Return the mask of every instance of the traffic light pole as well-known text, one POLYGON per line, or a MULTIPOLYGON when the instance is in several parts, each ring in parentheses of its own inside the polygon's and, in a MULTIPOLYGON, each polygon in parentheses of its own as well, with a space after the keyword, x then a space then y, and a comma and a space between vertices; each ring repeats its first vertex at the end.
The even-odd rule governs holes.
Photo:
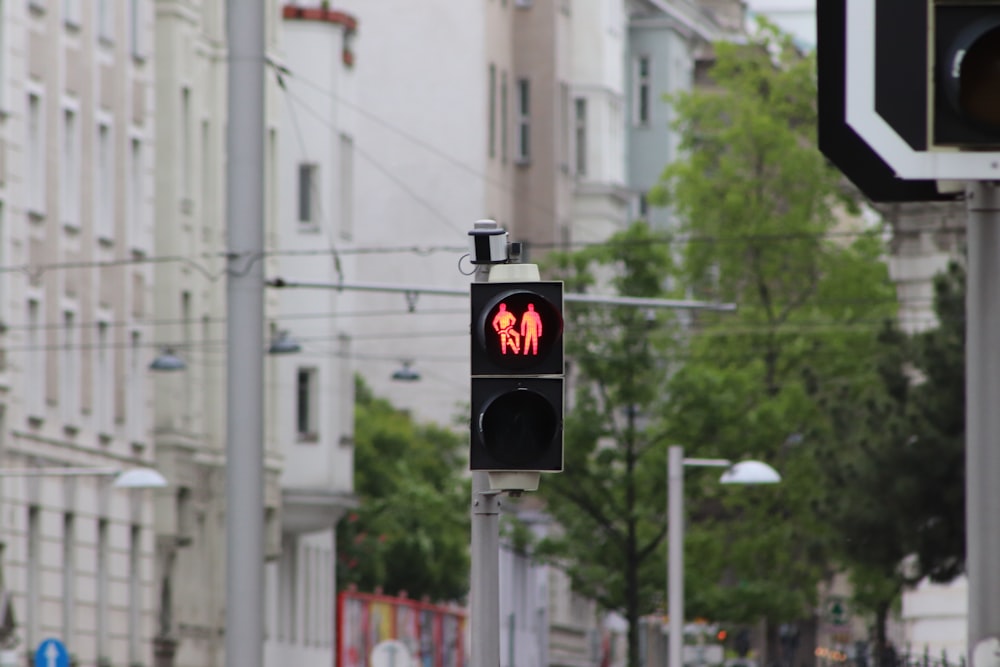
POLYGON ((970 664, 976 667, 1000 663, 1000 581, 1000 569, 996 566, 1000 553, 1000 448, 1000 413, 995 406, 1000 394, 1000 227, 1000 188, 993 182, 975 181, 966 188, 968 256, 966 298, 967 329, 966 334, 966 522, 968 589, 968 644, 970 664))
MULTIPOLYGON (((470 667, 496 667, 500 666, 499 561, 499 521, 500 499, 499 492, 490 490, 489 473, 475 470, 472 474, 471 514, 471 589, 470 593, 471 639, 470 667)), ((489 265, 478 265, 475 277, 476 282, 488 282, 489 265)))
POLYGON ((490 490, 487 472, 475 471, 472 475, 471 556, 471 667, 496 667, 500 664, 499 563, 499 526, 500 492, 490 490))

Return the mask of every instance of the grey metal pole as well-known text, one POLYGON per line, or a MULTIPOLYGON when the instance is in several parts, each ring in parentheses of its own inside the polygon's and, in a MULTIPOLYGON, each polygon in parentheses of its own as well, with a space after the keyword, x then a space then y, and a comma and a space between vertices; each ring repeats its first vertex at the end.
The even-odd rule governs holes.
MULTIPOLYGON (((470 667, 499 667, 500 657, 499 566, 499 493, 490 490, 488 472, 474 471, 472 476, 471 519, 471 549, 470 598, 471 644, 470 667)), ((488 281, 489 265, 480 265, 477 269, 475 280, 479 282, 488 281)))
POLYGON ((475 471, 472 478, 471 559, 471 667, 498 667, 500 663, 499 562, 499 494, 489 489, 488 472, 475 471))
POLYGON ((995 409, 1000 393, 1000 266, 1000 197, 996 183, 972 182, 966 188, 968 221, 967 225, 968 253, 966 309, 967 324, 966 343, 966 391, 967 429, 966 454, 968 606, 968 645, 970 665, 975 645, 986 639, 1000 637, 1000 485, 1000 410, 995 409))
POLYGON ((264 233, 263 208, 264 177, 264 81, 265 3, 258 0, 227 0, 228 73, 227 156, 227 347, 226 532, 225 663, 226 667, 261 667, 263 662, 264 496, 263 454, 263 303, 264 277, 262 257, 264 233))
POLYGON ((684 528, 683 523, 683 490, 684 460, 683 447, 678 445, 669 446, 667 473, 668 479, 668 561, 667 569, 668 583, 668 624, 669 630, 668 667, 683 667, 684 594, 683 574, 684 570, 683 553, 684 528))

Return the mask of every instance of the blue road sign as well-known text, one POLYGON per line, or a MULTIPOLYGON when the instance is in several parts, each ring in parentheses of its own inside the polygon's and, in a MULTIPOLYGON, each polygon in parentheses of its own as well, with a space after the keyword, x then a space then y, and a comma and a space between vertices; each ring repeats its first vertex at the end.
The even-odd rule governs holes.
POLYGON ((40 643, 35 653, 35 659, 34 663, 35 667, 69 667, 69 654, 65 645, 57 639, 49 638, 40 643))

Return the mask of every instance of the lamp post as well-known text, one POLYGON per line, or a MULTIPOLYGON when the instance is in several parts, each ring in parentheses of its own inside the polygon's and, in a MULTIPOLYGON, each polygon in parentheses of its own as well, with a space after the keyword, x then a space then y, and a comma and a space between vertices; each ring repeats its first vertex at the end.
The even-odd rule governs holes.
POLYGON ((684 598, 683 579, 684 566, 683 559, 684 526, 683 521, 683 466, 702 467, 717 467, 726 469, 720 479, 723 484, 763 484, 780 482, 780 476, 772 467, 763 462, 750 460, 734 464, 726 459, 684 458, 682 445, 669 446, 667 474, 668 478, 668 559, 667 565, 669 644, 668 667, 683 667, 684 598))

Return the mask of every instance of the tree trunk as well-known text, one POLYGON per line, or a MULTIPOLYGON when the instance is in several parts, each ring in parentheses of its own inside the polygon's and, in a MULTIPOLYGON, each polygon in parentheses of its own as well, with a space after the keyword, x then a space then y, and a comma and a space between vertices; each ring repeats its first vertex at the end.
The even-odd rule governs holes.
POLYGON ((626 615, 628 626, 628 648, 627 661, 628 667, 641 667, 639 663, 640 653, 640 620, 638 610, 638 605, 637 596, 631 596, 627 601, 626 615))
POLYGON ((889 645, 887 638, 886 628, 889 609, 889 602, 879 603, 875 611, 875 635, 874 656, 876 667, 895 667, 897 660, 894 648, 889 645))

